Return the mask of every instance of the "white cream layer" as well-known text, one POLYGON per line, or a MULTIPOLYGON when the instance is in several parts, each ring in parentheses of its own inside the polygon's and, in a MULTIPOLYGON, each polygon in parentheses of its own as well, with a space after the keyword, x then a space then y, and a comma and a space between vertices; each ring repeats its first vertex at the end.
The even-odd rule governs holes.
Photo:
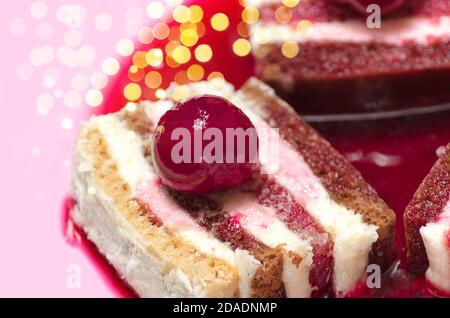
POLYGON ((232 193, 223 198, 224 206, 224 210, 230 213, 231 217, 236 217, 239 221, 239 223, 245 230, 259 241, 271 248, 275 248, 282 246, 285 251, 283 258, 283 273, 282 277, 286 292, 287 297, 294 298, 305 298, 311 296, 312 289, 309 280, 309 275, 312 263, 312 250, 311 243, 307 240, 300 239, 299 236, 290 231, 282 221, 277 217, 276 212, 269 208, 261 205, 253 198, 247 194, 241 193, 232 193), (302 260, 300 264, 296 265, 293 259, 288 253, 289 251, 300 256, 302 260))
MULTIPOLYGON (((267 171, 294 196, 332 237, 334 242, 333 256, 335 265, 333 277, 335 290, 339 294, 344 294, 354 288, 359 281, 365 277, 366 269, 368 262, 368 256, 373 244, 378 238, 377 227, 365 223, 361 215, 335 202, 312 171, 301 155, 296 152, 294 148, 278 135, 276 130, 271 130, 265 119, 266 115, 257 111, 262 108, 258 105, 259 101, 251 100, 238 90, 234 95, 231 85, 227 85, 218 90, 204 82, 189 85, 191 96, 208 93, 226 97, 243 110, 257 128, 260 144, 278 143, 279 161, 278 170, 270 164, 278 161, 273 158, 265 158, 264 154, 268 152, 260 152, 260 160, 263 169, 267 171), (272 137, 273 141, 263 140, 272 137)), ((274 90, 256 79, 250 79, 251 85, 258 87, 267 95, 275 96, 274 90)), ((290 108, 286 103, 280 100, 280 104, 290 108)))
MULTIPOLYGON (((112 157, 117 163, 121 176, 129 185, 139 199, 146 203, 155 215, 163 221, 165 227, 204 254, 224 260, 234 267, 243 264, 253 265, 258 262, 251 255, 243 253, 236 253, 227 245, 214 238, 201 228, 197 224, 185 211, 181 210, 159 185, 158 179, 153 170, 144 157, 142 138, 130 130, 115 115, 107 115, 93 119, 106 141, 111 152, 112 157)), ((237 269, 240 273, 250 275, 246 277, 240 277, 241 285, 244 289, 240 290, 241 296, 249 296, 251 291, 244 288, 249 286, 255 272, 254 266, 247 265, 247 270, 237 269)))
POLYGON ((252 41, 255 46, 268 43, 282 43, 286 41, 291 40, 301 43, 308 42, 377 42, 395 45, 400 45, 406 41, 410 41, 425 44, 429 43, 430 39, 435 38, 446 38, 450 37, 450 16, 444 16, 440 17, 412 17, 382 21, 381 28, 369 29, 365 21, 355 20, 350 20, 338 22, 315 22, 312 27, 300 33, 295 30, 295 26, 281 24, 274 22, 259 22, 252 27, 252 41))
POLYGON ((420 231, 426 250, 427 256, 429 263, 429 267, 426 273, 426 278, 432 283, 442 290, 450 292, 450 247, 446 236, 450 234, 450 197, 442 213, 436 222, 432 222, 421 228, 420 231))
MULTIPOLYGON (((284 245, 286 250, 294 252, 302 257, 302 262, 298 266, 293 264, 292 260, 286 253, 284 260, 283 282, 285 286, 288 297, 310 297, 312 289, 309 283, 309 274, 312 263, 312 248, 310 242, 302 239, 287 228, 284 223, 279 220, 274 211, 262 206, 255 200, 250 199, 246 196, 240 195, 234 193, 223 199, 226 206, 225 210, 229 211, 231 214, 238 213, 244 215, 245 222, 242 225, 248 232, 261 242, 269 247, 274 248, 280 245, 284 245)), ((154 122, 159 121, 160 116, 171 107, 170 103, 155 105, 147 105, 146 112, 150 119, 154 122), (155 107, 159 108, 156 113, 155 107)), ((154 197, 158 197, 158 193, 153 193, 157 187, 146 187, 142 194, 137 196, 143 198, 147 197, 150 203, 154 197)), ((173 212, 159 214, 165 222, 186 222, 186 220, 178 221, 178 215, 175 219, 173 212)), ((228 85, 215 93, 231 99, 234 90, 228 85)), ((211 86, 204 83, 199 83, 196 87, 204 93, 210 92, 211 86)), ((161 202, 167 202, 167 198, 162 198, 161 202)), ((165 208, 165 212, 174 210, 165 208)))

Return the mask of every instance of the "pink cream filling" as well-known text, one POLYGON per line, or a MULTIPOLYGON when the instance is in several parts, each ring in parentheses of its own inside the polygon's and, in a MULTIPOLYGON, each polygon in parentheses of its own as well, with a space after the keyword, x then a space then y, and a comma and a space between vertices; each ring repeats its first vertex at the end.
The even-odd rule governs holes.
POLYGON ((445 240, 448 248, 450 251, 450 198, 444 208, 443 212, 439 217, 436 222, 444 225, 447 227, 447 231, 445 233, 445 240))
POLYGON ((309 203, 319 198, 321 183, 311 170, 307 164, 294 148, 279 135, 278 130, 272 128, 262 120, 254 118, 252 121, 257 130, 262 150, 260 153, 260 161, 264 163, 262 168, 264 173, 271 175, 277 180, 282 182, 283 184, 300 205, 304 207, 309 203), (276 149, 275 153, 270 153, 263 149, 276 149), (278 156, 278 159, 273 156, 278 156))
POLYGON ((257 228, 262 232, 269 230, 272 223, 278 220, 276 213, 270 208, 261 205, 253 198, 247 194, 240 194, 236 195, 226 196, 224 208, 230 214, 231 218, 239 222, 244 228, 250 226, 254 228, 257 228))
POLYGON ((443 16, 441 17, 416 17, 396 19, 387 21, 381 20, 381 28, 368 28, 366 21, 362 22, 358 20, 350 20, 342 22, 318 22, 300 32, 296 32, 295 25, 288 26, 284 25, 278 27, 272 23, 262 24, 272 36, 270 37, 270 41, 284 41, 288 37, 294 37, 298 42, 312 41, 368 42, 377 42, 388 43, 396 45, 408 41, 423 43, 427 43, 434 39, 446 36, 450 36, 450 16, 443 16), (280 32, 279 28, 283 28, 284 32, 280 32), (276 33, 280 35, 275 37, 276 33))
POLYGON ((138 185, 135 194, 138 201, 149 207, 152 213, 166 225, 171 228, 205 231, 174 201, 166 191, 160 181, 161 180, 154 178, 156 179, 149 179, 142 182, 138 185))
MULTIPOLYGON (((257 129, 259 138, 261 144, 270 145, 278 152, 274 154, 261 151, 260 156, 260 161, 272 164, 278 161, 273 156, 278 155, 279 159, 279 163, 272 174, 277 180, 281 180, 284 185, 298 202, 298 203, 304 207, 310 202, 319 198, 320 182, 297 152, 285 141, 281 138, 276 130, 272 128, 262 120, 258 118, 252 121, 257 129)), ((198 230, 203 230, 167 193, 159 180, 156 178, 145 180, 138 185, 135 194, 138 200, 149 207, 154 215, 158 217, 163 223, 171 227, 178 228, 180 227, 198 230)), ((247 214, 255 214, 255 220, 265 226, 266 220, 276 217, 273 211, 273 215, 269 217, 266 210, 266 216, 262 216, 260 209, 255 209, 251 206, 257 205, 257 201, 243 200, 239 208, 247 210, 247 214)), ((263 173, 267 168, 263 167, 263 173)))

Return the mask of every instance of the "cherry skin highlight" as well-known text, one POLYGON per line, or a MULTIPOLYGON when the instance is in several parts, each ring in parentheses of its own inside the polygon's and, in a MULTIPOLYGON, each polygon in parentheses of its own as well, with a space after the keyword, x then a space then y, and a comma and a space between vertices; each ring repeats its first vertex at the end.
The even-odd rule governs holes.
POLYGON ((173 189, 184 193, 200 195, 215 191, 231 189, 242 184, 250 179, 258 164, 258 137, 255 128, 250 120, 240 109, 224 98, 211 95, 201 95, 176 105, 162 116, 155 131, 153 141, 153 159, 154 165, 163 183, 173 189))
POLYGON ((367 7, 372 4, 376 4, 380 6, 381 10, 381 14, 390 14, 394 12, 400 8, 404 3, 406 1, 402 0, 343 0, 346 2, 351 5, 359 12, 365 15, 367 15, 367 7))

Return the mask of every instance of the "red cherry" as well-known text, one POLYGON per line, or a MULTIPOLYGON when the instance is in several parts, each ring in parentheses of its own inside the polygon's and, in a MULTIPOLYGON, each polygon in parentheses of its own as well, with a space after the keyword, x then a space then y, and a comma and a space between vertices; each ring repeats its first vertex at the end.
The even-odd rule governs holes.
POLYGON ((230 189, 243 183, 249 179, 257 166, 258 150, 258 138, 255 127, 242 111, 226 99, 210 95, 202 95, 178 104, 162 116, 155 131, 153 143, 153 161, 161 179, 164 184, 178 191, 193 194, 205 194, 213 191, 230 189), (234 134, 244 134, 248 134, 239 141, 234 134))
POLYGON ((382 15, 383 14, 389 14, 400 8, 404 3, 406 1, 402 0, 343 0, 346 2, 350 4, 357 10, 361 13, 365 15, 367 15, 367 7, 372 4, 376 4, 380 6, 382 15))

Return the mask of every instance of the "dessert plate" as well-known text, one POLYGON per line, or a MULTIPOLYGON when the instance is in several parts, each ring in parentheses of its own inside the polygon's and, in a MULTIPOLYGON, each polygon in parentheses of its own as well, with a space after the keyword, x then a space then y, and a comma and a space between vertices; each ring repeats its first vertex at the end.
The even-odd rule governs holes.
MULTIPOLYGON (((450 105, 440 105, 431 107, 368 114, 354 114, 310 115, 303 117, 308 121, 363 174, 364 178, 376 189, 379 194, 397 214, 396 240, 398 249, 399 261, 383 278, 382 289, 362 292, 353 296, 368 297, 431 297, 440 296, 425 281, 422 277, 412 277, 403 270, 401 261, 404 255, 403 212, 415 191, 436 160, 436 150, 450 141, 450 105)), ((156 100, 165 93, 164 89, 174 80, 179 84, 178 94, 184 95, 183 84, 200 79, 223 78, 237 87, 241 86, 253 73, 254 62, 250 55, 245 26, 241 20, 242 7, 237 0, 226 0, 219 6, 213 1, 185 1, 185 5, 200 5, 204 14, 197 16, 194 23, 183 23, 186 28, 195 27, 198 39, 193 35, 180 34, 179 23, 167 19, 153 25, 152 41, 142 33, 135 41, 136 52, 129 58, 122 61, 121 71, 105 90, 105 106, 96 112, 100 114, 118 111, 125 105, 141 100, 156 100), (179 41, 186 44, 187 50, 179 48, 179 41)), ((83 249, 102 270, 119 297, 135 296, 120 280, 102 257, 85 237, 83 233, 75 230, 75 234, 81 239, 73 243, 83 249)), ((73 203, 69 199, 65 206, 66 217, 73 203)), ((176 20, 184 21, 183 13, 180 9, 179 16, 174 15, 176 20)), ((73 226, 70 220, 66 218, 65 226, 73 226)))

